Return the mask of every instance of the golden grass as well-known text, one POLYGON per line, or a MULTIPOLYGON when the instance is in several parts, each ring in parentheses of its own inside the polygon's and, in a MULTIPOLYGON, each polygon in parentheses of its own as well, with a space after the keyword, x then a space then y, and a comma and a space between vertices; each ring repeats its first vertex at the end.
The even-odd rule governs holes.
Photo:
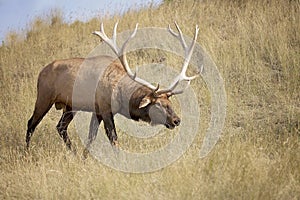
MULTIPOLYGON (((163 27, 175 20, 179 23, 186 34, 192 36, 195 23, 200 25, 200 32, 198 41, 212 57, 225 81, 228 102, 226 123, 221 139, 208 157, 201 159, 197 156, 204 136, 199 133, 189 150, 175 163, 157 172, 142 174, 129 174, 116 171, 105 166, 92 158, 82 161, 80 155, 75 156, 67 151, 55 129, 60 113, 52 109, 37 128, 33 137, 29 154, 24 153, 25 135, 27 121, 32 113, 35 100, 37 75, 42 67, 55 59, 74 57, 79 56, 84 57, 99 43, 99 39, 90 34, 99 27, 99 19, 93 19, 87 23, 75 22, 69 25, 64 23, 58 16, 35 20, 24 35, 10 33, 0 49, 0 90, 1 94, 0 129, 0 199, 20 198, 25 199, 147 199, 300 199, 300 147, 299 143, 300 95, 300 44, 299 1, 272 0, 252 1, 177 1, 173 0, 156 8, 146 8, 111 17, 103 17, 106 27, 113 27, 115 20, 120 20, 119 31, 132 29, 137 21, 141 27, 163 27)), ((202 110, 203 127, 207 127, 209 116, 209 95, 205 88, 194 88, 200 92, 198 99, 203 104, 202 110)), ((83 147, 72 126, 69 132, 72 140, 80 154, 83 147)), ((130 138, 120 132, 120 141, 124 146, 133 144, 130 138)))

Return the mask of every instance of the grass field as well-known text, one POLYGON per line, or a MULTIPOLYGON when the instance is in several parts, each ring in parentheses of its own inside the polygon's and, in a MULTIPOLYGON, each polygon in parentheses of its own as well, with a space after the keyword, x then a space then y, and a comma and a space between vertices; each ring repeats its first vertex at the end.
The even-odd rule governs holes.
MULTIPOLYGON (((100 19, 93 19, 86 23, 78 22, 65 24, 58 12, 37 19, 22 33, 10 33, 0 47, 0 91, 1 95, 0 128, 0 199, 225 199, 300 199, 300 133, 299 129, 300 117, 300 4, 298 0, 226 1, 179 1, 168 1, 157 7, 142 8, 137 11, 129 10, 124 15, 104 16, 100 19), (82 144, 75 132, 73 123, 70 128, 69 134, 78 151, 78 156, 67 151, 55 128, 61 114, 53 108, 37 128, 31 142, 30 152, 25 152, 25 136, 27 122, 32 113, 36 96, 37 76, 42 67, 56 59, 85 56, 99 43, 99 39, 90 33, 99 28, 100 21, 104 21, 108 35, 117 19, 119 22, 119 31, 132 29, 137 21, 141 27, 164 27, 175 20, 181 25, 183 32, 191 37, 196 23, 200 28, 198 40, 215 62, 224 80, 227 94, 227 117, 222 136, 213 151, 203 159, 199 159, 199 152, 204 136, 201 129, 186 153, 177 161, 168 167, 152 173, 138 174, 123 173, 107 167, 90 157, 84 162, 81 158, 82 144)), ((207 128, 210 115, 209 94, 204 86, 198 89, 196 84, 191 85, 199 92, 198 97, 201 107, 203 129, 207 128)), ((119 141, 125 147, 139 142, 120 132, 119 141)), ((151 140, 147 144, 151 148, 157 140, 151 140)), ((150 58, 138 58, 145 62, 150 58)))

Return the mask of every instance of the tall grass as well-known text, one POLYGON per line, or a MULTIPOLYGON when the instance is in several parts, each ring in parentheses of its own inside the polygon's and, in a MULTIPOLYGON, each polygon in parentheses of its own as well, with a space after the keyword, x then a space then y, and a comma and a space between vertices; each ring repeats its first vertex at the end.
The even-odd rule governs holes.
MULTIPOLYGON (((37 18, 23 35, 10 33, 0 49, 0 89, 1 93, 0 130, 0 198, 49 199, 59 198, 78 199, 216 199, 300 199, 300 147, 299 143, 300 103, 300 44, 299 1, 272 0, 250 1, 245 0, 237 1, 175 1, 167 1, 158 7, 143 8, 137 11, 128 11, 123 15, 105 16, 100 19, 93 19, 86 23, 77 21, 71 24, 66 24, 59 15, 37 18), (137 21, 143 27, 164 27, 175 20, 179 23, 186 34, 192 36, 195 24, 199 24, 200 30, 198 41, 212 57, 225 81, 228 102, 226 122, 222 137, 211 154, 202 160, 197 156, 203 137, 201 130, 186 154, 173 164, 159 171, 145 174, 127 174, 108 168, 92 158, 82 161, 79 155, 75 156, 66 151, 62 141, 56 132, 55 127, 61 113, 52 109, 35 131, 29 155, 24 150, 26 123, 32 113, 35 100, 37 75, 42 67, 56 59, 85 56, 99 43, 99 39, 91 35, 92 31, 98 29, 100 20, 105 22, 105 27, 111 27, 119 19, 119 31, 132 29, 137 21)), ((203 106, 203 123, 205 128, 209 114, 209 96, 204 88, 198 88, 200 93, 198 97, 203 106)), ((70 137, 80 153, 82 145, 71 126, 70 137)), ((121 132, 119 139, 123 146, 130 146, 133 141, 121 132)))

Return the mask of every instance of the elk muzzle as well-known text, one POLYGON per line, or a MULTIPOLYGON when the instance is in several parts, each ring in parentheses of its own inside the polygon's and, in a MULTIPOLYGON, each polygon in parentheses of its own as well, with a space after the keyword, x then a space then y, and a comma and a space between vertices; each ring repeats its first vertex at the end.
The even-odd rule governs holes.
POLYGON ((164 125, 169 129, 174 129, 175 127, 180 125, 181 119, 177 116, 172 117, 169 121, 168 119, 164 125))

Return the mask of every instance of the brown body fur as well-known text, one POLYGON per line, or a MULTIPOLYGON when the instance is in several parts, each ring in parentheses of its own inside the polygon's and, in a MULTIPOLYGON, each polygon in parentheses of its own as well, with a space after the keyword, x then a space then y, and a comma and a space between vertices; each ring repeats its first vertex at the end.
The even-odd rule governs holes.
POLYGON ((97 133, 99 124, 103 119, 106 132, 109 139, 112 144, 116 144, 117 138, 113 118, 114 114, 119 113, 128 118, 150 122, 154 121, 149 115, 150 106, 155 105, 160 109, 169 108, 160 111, 165 117, 164 121, 156 121, 155 124, 164 124, 169 128, 173 128, 179 124, 180 120, 170 107, 170 102, 166 93, 156 97, 151 89, 138 83, 130 78, 119 61, 115 61, 112 57, 104 56, 100 56, 85 59, 81 58, 59 60, 55 61, 48 65, 40 72, 38 80, 38 94, 33 115, 28 122, 28 128, 26 138, 27 147, 29 147, 30 139, 35 128, 54 103, 57 109, 63 109, 63 114, 57 126, 57 130, 69 148, 71 148, 71 143, 67 134, 67 127, 72 120, 76 112, 80 110, 84 111, 93 112, 92 119, 90 125, 89 140, 87 145, 88 147, 95 138, 97 133), (142 100, 147 100, 145 105, 141 106, 142 100))

